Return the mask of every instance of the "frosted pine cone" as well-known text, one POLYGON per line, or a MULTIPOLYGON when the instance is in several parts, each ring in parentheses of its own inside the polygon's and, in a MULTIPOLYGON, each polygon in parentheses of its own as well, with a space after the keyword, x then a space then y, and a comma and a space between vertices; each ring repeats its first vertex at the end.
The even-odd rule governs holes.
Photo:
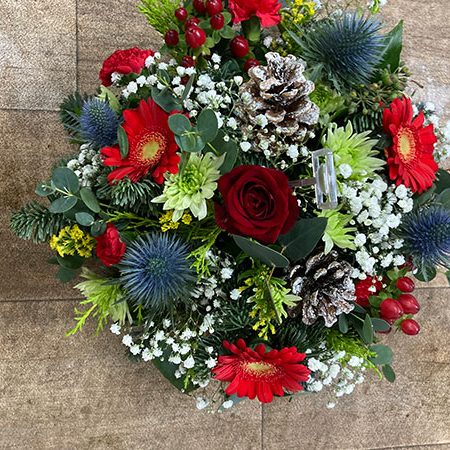
POLYGON ((333 251, 327 255, 320 253, 309 258, 305 264, 295 266, 290 272, 289 276, 293 294, 298 295, 303 300, 289 314, 294 317, 301 314, 303 322, 307 325, 313 325, 319 317, 323 317, 326 326, 331 327, 337 320, 339 314, 351 312, 354 308, 355 292, 355 287, 350 275, 352 270, 350 264, 344 261, 337 261, 338 256, 337 252, 333 251))
POLYGON ((250 80, 241 87, 241 95, 244 100, 239 108, 242 118, 248 121, 250 125, 259 125, 261 115, 265 116, 268 122, 267 128, 270 133, 274 131, 278 134, 292 139, 298 142, 303 141, 311 127, 317 123, 319 118, 319 108, 309 99, 308 95, 313 92, 315 87, 313 82, 306 79, 304 75, 306 64, 303 60, 292 55, 283 58, 277 53, 271 52, 266 54, 268 65, 254 67, 249 70, 250 80))

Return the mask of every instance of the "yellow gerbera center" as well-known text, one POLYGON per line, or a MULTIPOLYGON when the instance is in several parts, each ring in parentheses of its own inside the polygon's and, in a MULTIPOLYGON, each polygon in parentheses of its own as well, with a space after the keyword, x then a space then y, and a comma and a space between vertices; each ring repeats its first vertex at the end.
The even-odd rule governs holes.
POLYGON ((137 161, 142 165, 149 166, 153 166, 157 164, 166 150, 167 145, 167 141, 164 135, 158 132, 153 131, 148 133, 148 131, 139 137, 138 144, 136 145, 137 155, 136 153, 137 161))
POLYGON ((414 134, 412 130, 408 128, 401 128, 397 135, 397 151, 403 163, 407 163, 416 158, 416 143, 414 134))
POLYGON ((272 364, 262 361, 260 362, 244 363, 242 368, 246 374, 255 377, 263 377, 272 376, 277 373, 277 367, 272 364))

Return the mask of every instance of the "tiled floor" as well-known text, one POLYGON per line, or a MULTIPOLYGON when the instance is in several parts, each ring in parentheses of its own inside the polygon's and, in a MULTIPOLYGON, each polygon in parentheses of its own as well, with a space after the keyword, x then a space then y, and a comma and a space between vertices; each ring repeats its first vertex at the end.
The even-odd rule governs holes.
MULTIPOLYGON (((2 260, 0 276, 0 449, 11 449, 267 449, 450 449, 450 289, 445 278, 439 278, 432 286, 420 290, 422 334, 414 338, 397 335, 388 337, 397 351, 396 366, 399 378, 394 385, 375 381, 360 388, 356 395, 342 400, 334 410, 324 409, 325 397, 304 397, 290 403, 282 400, 264 408, 254 404, 244 404, 232 413, 214 416, 195 411, 193 400, 175 392, 150 365, 130 363, 117 340, 108 333, 93 339, 90 328, 80 336, 65 338, 64 333, 71 325, 76 293, 68 287, 57 284, 46 264, 47 249, 19 241, 8 232, 8 222, 11 211, 32 196, 34 184, 47 174, 55 157, 72 152, 58 123, 57 107, 62 97, 77 88, 83 91, 95 89, 98 70, 102 60, 116 48, 140 45, 147 47, 156 45, 158 38, 137 11, 135 0, 1 0, 0 8, 0 241, 2 260)), ((450 14, 447 0, 390 0, 387 15, 391 24, 403 16, 406 22, 406 56, 418 83, 427 85, 419 95, 433 101, 442 111, 450 107, 450 14)))

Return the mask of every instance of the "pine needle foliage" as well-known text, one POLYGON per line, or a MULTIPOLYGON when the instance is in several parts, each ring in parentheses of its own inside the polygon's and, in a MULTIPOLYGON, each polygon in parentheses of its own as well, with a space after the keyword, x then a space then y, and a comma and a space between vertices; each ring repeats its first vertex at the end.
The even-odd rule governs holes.
POLYGON ((142 0, 141 6, 139 4, 139 10, 146 18, 150 25, 162 34, 171 29, 177 29, 178 25, 175 18, 174 13, 180 4, 179 0, 142 0))
POLYGON ((12 215, 10 224, 12 230, 20 239, 31 240, 36 243, 48 242, 53 235, 57 233, 63 228, 71 223, 63 214, 52 214, 47 208, 41 204, 33 201, 29 203, 21 209, 12 215))
POLYGON ((325 341, 328 332, 324 325, 317 324, 313 327, 304 324, 299 318, 285 320, 282 327, 278 328, 276 335, 276 348, 290 347, 292 346, 296 347, 299 352, 304 352, 309 349, 315 349, 319 347, 321 343, 325 341))
POLYGON ((72 143, 80 143, 84 142, 82 137, 80 121, 80 117, 82 113, 84 104, 90 97, 85 94, 83 96, 77 92, 70 95, 64 99, 60 106, 60 119, 72 143))

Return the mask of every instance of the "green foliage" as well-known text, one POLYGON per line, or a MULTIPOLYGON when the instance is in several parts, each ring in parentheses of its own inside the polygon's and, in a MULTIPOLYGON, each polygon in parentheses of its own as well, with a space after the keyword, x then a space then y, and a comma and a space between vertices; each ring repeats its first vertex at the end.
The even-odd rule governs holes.
POLYGON ((180 2, 177 0, 143 0, 139 6, 139 10, 146 18, 150 25, 158 31, 163 34, 168 30, 173 29, 177 29, 178 25, 174 13, 179 6, 180 2))
POLYGON ((75 319, 77 323, 75 327, 66 333, 67 336, 71 336, 82 330, 88 318, 92 317, 97 319, 97 326, 96 335, 101 331, 110 319, 115 322, 119 322, 123 325, 127 321, 132 321, 130 312, 122 288, 119 284, 111 283, 111 279, 102 278, 85 268, 81 276, 87 280, 75 286, 87 298, 79 304, 88 307, 84 310, 75 309, 76 316, 75 319))
POLYGON ((96 193, 98 198, 107 202, 114 208, 127 212, 146 215, 157 211, 157 206, 150 201, 161 193, 161 187, 148 178, 142 180, 136 183, 134 183, 127 178, 125 178, 110 186, 104 179, 100 179, 100 186, 96 193))
POLYGON ((82 143, 83 141, 81 134, 80 122, 79 120, 82 110, 84 102, 90 98, 89 96, 80 94, 78 92, 70 95, 64 99, 60 106, 60 119, 72 143, 82 143))
POLYGON ((199 279, 210 276, 209 263, 208 253, 214 245, 216 241, 222 230, 217 227, 213 227, 205 236, 201 238, 201 245, 194 250, 189 254, 189 258, 194 260, 190 268, 194 268, 196 272, 199 279))
POLYGON ((22 239, 31 240, 36 243, 48 242, 52 236, 56 234, 63 228, 72 222, 62 214, 53 214, 44 206, 36 202, 31 202, 12 215, 10 224, 13 232, 22 239))
POLYGON ((327 226, 322 240, 325 242, 325 253, 328 254, 335 245, 340 248, 346 248, 354 250, 356 248, 354 242, 354 236, 351 234, 357 229, 354 227, 348 227, 349 222, 352 220, 353 216, 344 214, 339 211, 339 208, 334 210, 324 210, 319 213, 319 217, 323 217, 328 219, 327 226))

